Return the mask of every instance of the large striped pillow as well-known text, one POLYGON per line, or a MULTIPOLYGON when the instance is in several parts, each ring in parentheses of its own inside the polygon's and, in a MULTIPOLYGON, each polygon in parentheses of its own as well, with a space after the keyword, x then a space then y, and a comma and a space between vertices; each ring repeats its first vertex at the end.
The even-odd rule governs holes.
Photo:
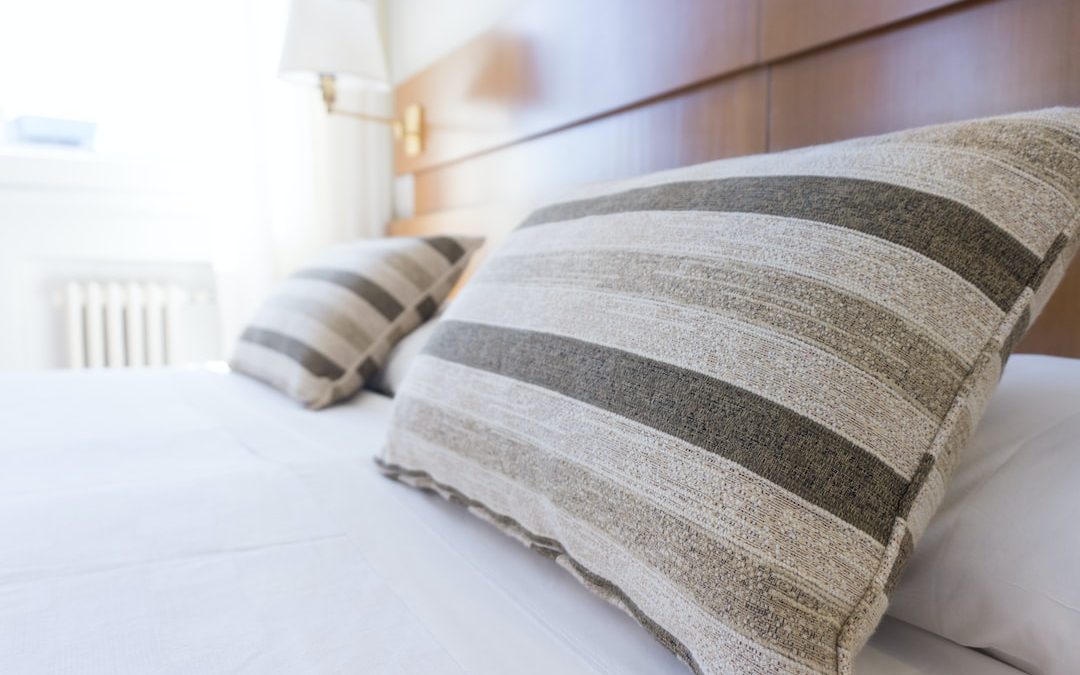
POLYGON ((926 128, 778 154, 721 161, 584 190, 569 200, 536 210, 510 237, 450 308, 398 393, 392 427, 380 463, 386 474, 459 501, 565 566, 587 586, 624 609, 700 673, 851 673, 854 655, 877 625, 904 562, 939 502, 951 467, 980 414, 1012 347, 1047 299, 1075 249, 1080 183, 1080 110, 1054 110, 926 128))
POLYGON ((477 238, 444 236, 423 238, 390 238, 356 242, 331 248, 305 268, 283 281, 265 302, 241 336, 230 364, 233 369, 271 384, 311 408, 318 409, 354 394, 380 367, 393 345, 435 313, 461 274, 470 257, 483 240, 477 238))

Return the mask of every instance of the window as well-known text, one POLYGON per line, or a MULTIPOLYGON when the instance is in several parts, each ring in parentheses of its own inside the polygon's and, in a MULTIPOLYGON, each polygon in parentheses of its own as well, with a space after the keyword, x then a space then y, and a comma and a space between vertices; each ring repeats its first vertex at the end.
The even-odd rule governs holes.
MULTIPOLYGON (((6 124, 10 144, 14 120, 25 115, 91 122, 97 126, 93 149, 102 154, 159 159, 182 159, 223 149, 238 142, 235 131, 249 113, 253 68, 269 65, 252 58, 252 12, 256 5, 248 0, 94 0, 25 0, 0 4, 0 121, 6 124)), ((259 3, 264 14, 280 10, 277 2, 259 3)))

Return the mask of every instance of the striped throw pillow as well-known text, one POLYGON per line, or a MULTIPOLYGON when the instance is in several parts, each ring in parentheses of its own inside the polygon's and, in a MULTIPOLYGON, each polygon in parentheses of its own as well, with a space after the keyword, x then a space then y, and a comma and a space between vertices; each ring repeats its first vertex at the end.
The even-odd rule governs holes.
POLYGON ((483 243, 479 238, 442 236, 423 238, 390 238, 357 242, 331 248, 310 265, 283 281, 265 302, 241 336, 230 364, 234 370, 271 384, 310 408, 319 409, 354 394, 380 367, 394 344, 434 314, 459 278, 472 253, 483 243))
POLYGON ((1080 193, 1080 110, 1058 109, 926 128, 783 153, 720 161, 588 189, 531 214, 453 303, 402 386, 380 466, 391 477, 436 491, 472 509, 570 570, 584 584, 631 614, 698 673, 851 673, 853 658, 877 625, 900 571, 941 498, 945 482, 1014 345, 1046 301, 1076 248, 1080 193))

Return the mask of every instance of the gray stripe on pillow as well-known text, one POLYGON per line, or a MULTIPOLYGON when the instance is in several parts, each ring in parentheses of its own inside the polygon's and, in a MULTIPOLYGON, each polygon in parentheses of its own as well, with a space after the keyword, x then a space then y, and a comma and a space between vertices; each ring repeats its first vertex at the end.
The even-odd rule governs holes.
POLYGON ((968 366, 947 349, 935 343, 918 327, 878 304, 841 289, 782 269, 723 260, 611 250, 525 256, 500 256, 488 261, 475 283, 484 286, 591 289, 673 305, 700 308, 753 325, 758 325, 825 350, 894 385, 938 418, 943 416, 968 366))
POLYGON ((303 270, 294 275, 299 278, 316 279, 336 284, 349 290, 369 303, 388 320, 393 321, 404 309, 401 304, 388 292, 381 286, 362 275, 333 269, 316 269, 303 270))
POLYGON ((854 525, 880 541, 885 541, 892 529, 894 514, 909 482, 876 457, 819 424, 769 400, 708 376, 626 352, 556 335, 445 320, 424 349, 426 354, 540 386, 653 427, 738 463, 854 525), (843 473, 830 470, 838 462, 847 468, 843 473), (617 386, 629 382, 635 386, 617 386))
POLYGON ((814 220, 861 231, 915 250, 952 270, 976 286, 1002 310, 1013 304, 1040 263, 1037 257, 1020 242, 978 212, 954 200, 889 183, 841 177, 799 176, 758 176, 672 183, 540 208, 521 225, 525 227, 595 215, 648 210, 693 210, 747 212, 814 220))
POLYGON ((672 513, 701 523, 711 534, 770 558, 778 565, 798 572, 807 580, 852 603, 860 599, 872 574, 866 572, 882 554, 883 544, 825 510, 816 508, 783 488, 735 462, 647 426, 542 387, 426 355, 420 355, 408 383, 396 395, 439 405, 447 389, 455 391, 454 404, 446 407, 500 429, 502 435, 527 439, 614 481, 672 513), (785 527, 762 539, 758 528, 761 521, 785 523, 785 527), (811 570, 801 564, 810 555, 818 561, 811 570), (717 510, 716 504, 731 504, 731 509, 717 510), (689 474, 699 479, 691 484, 685 479, 689 474), (590 443, 579 443, 587 435, 590 443))
POLYGON ((451 264, 456 262, 464 255, 465 251, 453 238, 441 237, 427 237, 420 239, 425 243, 429 245, 445 257, 451 264))
POLYGON ((248 327, 241 336, 241 340, 263 346, 285 355, 292 359, 313 375, 330 379, 336 379, 345 374, 344 369, 333 361, 310 346, 298 340, 278 332, 260 328, 248 327))

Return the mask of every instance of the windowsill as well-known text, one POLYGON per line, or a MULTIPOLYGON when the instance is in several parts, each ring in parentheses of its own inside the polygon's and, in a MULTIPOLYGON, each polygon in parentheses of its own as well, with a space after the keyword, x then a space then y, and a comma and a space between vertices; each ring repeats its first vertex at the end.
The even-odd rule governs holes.
POLYGON ((171 192, 184 183, 184 177, 193 175, 190 167, 183 167, 181 163, 104 154, 85 149, 42 145, 0 143, 0 190, 25 190, 112 191, 131 192, 162 191, 171 192))
POLYGON ((13 157, 17 158, 28 157, 53 158, 62 159, 84 157, 95 157, 100 156, 95 151, 84 148, 42 144, 22 143, 0 142, 0 157, 13 157))

